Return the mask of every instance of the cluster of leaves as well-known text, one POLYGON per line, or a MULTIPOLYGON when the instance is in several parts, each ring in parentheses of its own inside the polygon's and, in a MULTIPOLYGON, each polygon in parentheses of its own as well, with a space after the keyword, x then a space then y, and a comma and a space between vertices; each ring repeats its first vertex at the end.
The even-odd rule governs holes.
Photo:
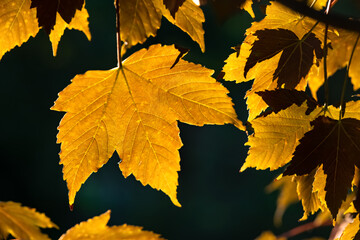
MULTIPOLYGON (((33 209, 22 206, 18 203, 12 202, 0 202, 0 239, 7 239, 8 235, 10 234, 18 239, 25 240, 49 240, 48 236, 40 232, 40 228, 59 228, 50 219, 43 214, 37 212, 33 209)), ((110 218, 110 211, 89 220, 78 224, 69 230, 58 239, 61 240, 69 240, 92 239, 129 239, 138 240, 142 239, 155 240, 159 240, 163 239, 159 235, 149 231, 145 231, 140 227, 127 225, 107 227, 107 224, 110 218)))
MULTIPOLYGON (((333 219, 347 211, 351 206, 354 213, 359 209, 355 200, 353 204, 345 204, 348 196, 355 197, 348 192, 358 185, 358 169, 360 163, 357 158, 360 152, 360 128, 359 101, 344 102, 344 93, 339 100, 341 108, 329 106, 327 102, 322 106, 314 99, 319 88, 324 82, 327 89, 327 76, 331 76, 339 69, 347 67, 344 89, 350 76, 355 90, 359 88, 359 66, 350 66, 350 62, 358 64, 360 55, 359 34, 323 24, 288 9, 276 2, 267 7, 267 15, 262 21, 254 23, 247 31, 245 40, 227 60, 223 70, 226 80, 235 80, 239 83, 254 79, 252 87, 246 94, 249 116, 248 120, 254 132, 249 138, 247 145, 250 146, 248 156, 240 171, 250 167, 258 169, 268 169, 273 170, 287 166, 281 178, 290 183, 283 183, 282 187, 288 202, 292 201, 287 190, 296 188, 297 197, 301 200, 304 211, 303 219, 319 210, 328 211, 333 219), (307 85, 311 91, 312 96, 305 92, 307 85)), ((286 204, 282 204, 278 212, 277 222, 283 211, 286 204)), ((352 223, 352 227, 359 229, 358 223, 352 223)), ((324 6, 329 1, 322 1, 324 6)))
MULTIPOLYGON (((91 174, 103 166, 116 151, 121 160, 119 167, 125 177, 132 175, 144 185, 163 191, 176 206, 181 206, 177 199, 178 172, 180 168, 180 158, 178 150, 182 145, 179 135, 178 121, 198 126, 206 124, 234 124, 239 130, 247 131, 242 123, 238 120, 227 90, 211 76, 214 71, 182 59, 183 54, 173 46, 154 45, 140 50, 123 60, 124 53, 134 45, 142 43, 150 36, 154 36, 164 17, 189 35, 205 52, 204 33, 202 24, 205 20, 201 8, 189 0, 146 0, 138 1, 116 0, 115 5, 118 25, 118 66, 108 70, 92 70, 75 77, 70 85, 60 92, 52 110, 66 112, 59 126, 58 141, 61 145, 60 162, 63 166, 63 176, 69 191, 69 206, 73 206, 76 194, 91 174)), ((302 220, 320 210, 332 220, 349 213, 357 214, 355 221, 345 229, 342 239, 352 239, 360 231, 359 220, 360 198, 351 193, 358 185, 360 163, 356 158, 360 153, 360 104, 356 101, 345 102, 342 94, 339 108, 329 105, 327 101, 321 107, 316 98, 316 92, 325 83, 326 90, 328 77, 341 68, 347 67, 346 83, 350 78, 355 89, 360 88, 360 68, 352 66, 360 62, 359 34, 342 29, 337 29, 288 9, 277 2, 271 2, 266 11, 266 17, 259 22, 254 22, 246 32, 245 40, 227 60, 223 70, 225 80, 240 83, 253 80, 252 88, 246 93, 246 100, 249 111, 248 124, 253 132, 246 145, 250 146, 248 156, 240 171, 250 168, 274 170, 286 166, 284 173, 279 178, 279 187, 285 191, 296 189, 292 194, 292 200, 279 204, 278 220, 288 203, 300 199, 305 213, 302 220), (308 86, 311 94, 304 92, 308 86)), ((8 51, 26 41, 42 28, 48 33, 55 56, 60 38, 66 28, 81 30, 90 38, 84 0, 3 0, 0 4, 0 58, 8 51)), ((40 227, 56 227, 49 219, 15 203, 0 203, 0 233, 4 238, 9 234, 22 239, 43 239, 22 234, 29 233, 40 234, 38 229, 28 226, 29 221, 40 227), (30 215, 26 220, 20 219, 19 212, 30 215)), ((73 228, 59 239, 77 239, 84 233, 109 239, 122 235, 127 236, 147 234, 145 239, 160 238, 133 226, 107 227, 109 212, 73 228)), ((318 0, 311 6, 319 11, 332 1, 318 0)), ((251 5, 253 0, 245 0, 240 7, 254 16, 251 5)))

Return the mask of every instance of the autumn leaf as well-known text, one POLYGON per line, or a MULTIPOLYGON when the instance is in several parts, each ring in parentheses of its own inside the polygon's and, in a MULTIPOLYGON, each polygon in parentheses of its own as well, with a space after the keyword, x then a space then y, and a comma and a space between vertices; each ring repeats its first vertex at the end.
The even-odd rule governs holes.
POLYGON ((175 18, 175 15, 177 11, 178 11, 180 6, 186 1, 184 0, 163 0, 163 2, 166 7, 170 12, 172 17, 175 18))
POLYGON ((149 231, 142 230, 142 228, 137 226, 125 225, 108 227, 107 224, 110 218, 110 211, 103 214, 76 225, 60 237, 59 240, 88 240, 92 239, 105 240, 116 240, 120 239, 137 240, 159 240, 163 239, 159 235, 149 231))
POLYGON ((326 194, 325 198, 327 206, 335 219, 342 202, 346 199, 347 193, 351 186, 352 181, 354 177, 355 165, 359 167, 360 163, 356 161, 357 157, 360 153, 360 132, 359 127, 360 121, 353 118, 345 118, 340 121, 332 119, 328 117, 320 116, 310 123, 314 128, 306 133, 301 140, 294 153, 294 157, 284 173, 284 175, 291 175, 295 174, 299 176, 309 174, 315 169, 322 164, 325 174, 327 175, 325 188, 326 194))
POLYGON ((49 37, 52 44, 53 54, 55 56, 56 56, 59 42, 64 33, 65 29, 69 29, 69 30, 73 29, 81 31, 84 33, 89 41, 91 40, 91 36, 87 20, 89 16, 87 11, 84 7, 81 11, 77 11, 74 17, 70 23, 70 24, 66 23, 64 20, 59 17, 57 18, 57 22, 50 34, 49 37))
POLYGON ((188 34, 192 39, 198 43, 202 51, 205 52, 204 32, 202 24, 205 20, 202 10, 190 0, 146 0, 136 1, 120 0, 119 3, 120 27, 120 33, 121 39, 124 43, 123 48, 125 50, 139 43, 143 43, 149 36, 155 36, 157 31, 161 25, 161 19, 163 15, 172 23, 188 34), (172 13, 177 7, 176 14, 172 16, 172 13), (169 11, 170 6, 176 6, 169 11))
POLYGON ((325 176, 322 171, 322 169, 315 169, 310 174, 301 176, 295 176, 296 181, 297 185, 297 193, 302 204, 304 212, 303 217, 299 220, 306 220, 309 215, 313 214, 320 209, 324 213, 327 209, 326 204, 321 200, 322 194, 325 194, 324 188, 320 189, 314 184, 318 184, 320 177, 325 176), (315 181, 315 176, 317 177, 317 181, 315 181))
POLYGON ((36 8, 37 13, 36 15, 38 19, 39 27, 43 27, 44 30, 49 34, 54 27, 56 23, 56 17, 58 12, 62 18, 66 23, 70 23, 75 14, 76 10, 81 10, 84 4, 85 0, 31 0, 31 8, 36 8))
POLYGON ((206 124, 220 124, 231 123, 244 130, 234 111, 231 100, 227 95, 228 91, 211 77, 212 71, 198 65, 181 60, 173 67, 179 53, 174 47, 155 45, 137 52, 124 61, 121 68, 104 71, 89 71, 83 75, 76 76, 68 87, 60 93, 58 99, 52 109, 67 112, 61 122, 59 127, 58 142, 61 143, 60 163, 64 165, 63 172, 68 185, 70 206, 74 203, 75 194, 90 175, 104 165, 116 150, 122 160, 119 166, 125 178, 132 174, 144 185, 148 184, 155 189, 160 189, 169 196, 175 205, 180 205, 176 198, 177 178, 177 173, 180 169, 178 149, 182 146, 177 125, 177 120, 186 123, 199 126, 206 124))
POLYGON ((293 89, 299 84, 302 78, 306 77, 314 61, 314 54, 318 60, 323 57, 323 51, 321 47, 321 41, 317 39, 313 33, 304 35, 302 39, 299 39, 292 31, 284 29, 267 29, 256 31, 253 35, 259 38, 252 44, 251 53, 247 60, 244 70, 245 78, 248 71, 259 62, 263 61, 272 57, 281 52, 281 56, 277 67, 273 76, 273 80, 277 79, 277 86, 280 87, 284 84, 285 88, 293 89))
POLYGON ((318 104, 315 99, 310 96, 303 91, 299 91, 292 89, 277 89, 275 90, 270 90, 272 91, 267 90, 258 92, 255 93, 257 94, 262 97, 262 98, 271 109, 272 111, 276 113, 289 107, 293 104, 295 104, 300 107, 305 100, 309 109, 304 113, 308 115, 318 106, 318 104))
MULTIPOLYGON (((271 1, 271 5, 266 6, 266 15, 264 19, 258 22, 253 22, 251 27, 246 30, 246 35, 250 35, 254 33, 259 30, 270 29, 276 30, 277 29, 285 29, 294 32, 299 39, 302 39, 304 35, 308 33, 312 29, 312 33, 319 39, 322 41, 324 38, 324 34, 325 24, 321 23, 316 23, 317 21, 309 17, 303 15, 299 13, 288 8, 280 3, 276 1, 271 1)), ((333 31, 332 31, 330 27, 330 36, 333 31)))
MULTIPOLYGON (((337 29, 338 35, 333 34, 329 36, 329 40, 328 40, 331 45, 329 45, 327 53, 327 71, 328 77, 332 75, 337 71, 347 66, 349 62, 350 58, 358 33, 345 30, 341 29, 337 29)), ((352 62, 352 66, 349 70, 349 75, 354 86, 354 90, 360 89, 360 68, 356 66, 360 61, 360 44, 357 44, 353 55, 352 62)), ((309 87, 314 95, 320 87, 324 82, 324 67, 321 63, 318 68, 312 69, 309 74, 309 87)))
POLYGON ((167 9, 163 8, 163 15, 172 23, 188 34, 192 39, 199 44, 200 48, 203 52, 205 51, 204 32, 202 25, 205 20, 204 15, 200 7, 195 4, 192 0, 186 0, 179 8, 174 18, 167 9))
POLYGON ((26 207, 21 206, 21 204, 13 202, 0 202, 0 239, 7 239, 9 234, 14 237, 19 239, 34 240, 49 240, 48 235, 41 233, 40 228, 58 228, 50 219, 43 214, 35 211, 37 210, 26 207))
POLYGON ((161 25, 162 12, 161 11, 163 4, 161 0, 142 0, 136 1, 120 0, 119 3, 120 29, 120 35, 121 39, 125 44, 128 49, 138 43, 142 43, 150 36, 155 36, 157 29, 159 29, 161 25))
MULTIPOLYGON (((4 0, 0 2, 0 60, 4 54, 17 46, 20 46, 30 38, 35 36, 39 32, 40 28, 38 26, 35 9, 30 9, 31 0, 4 0)), ((50 39, 52 42, 54 55, 56 54, 57 46, 63 33, 66 28, 79 30, 84 32, 89 40, 91 36, 88 27, 88 20, 87 22, 88 13, 84 7, 81 11, 77 11, 74 18, 70 24, 65 23, 60 17, 50 35, 50 39)))
POLYGON ((307 131, 311 130, 310 121, 314 119, 317 114, 321 111, 321 108, 317 108, 308 115, 304 113, 308 110, 305 102, 299 107, 295 105, 295 104, 288 108, 277 113, 278 114, 272 113, 265 117, 261 117, 254 119, 251 123, 255 133, 251 134, 246 145, 250 146, 247 158, 241 169, 243 172, 246 168, 250 167, 263 170, 270 168, 270 170, 274 170, 285 165, 286 164, 291 161, 293 152, 298 144, 298 140, 302 138, 307 131))

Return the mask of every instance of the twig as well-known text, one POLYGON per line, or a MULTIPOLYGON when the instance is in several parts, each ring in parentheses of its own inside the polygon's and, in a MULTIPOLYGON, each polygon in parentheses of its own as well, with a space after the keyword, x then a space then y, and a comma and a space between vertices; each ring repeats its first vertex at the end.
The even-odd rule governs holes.
POLYGON ((323 222, 320 223, 315 220, 315 221, 304 224, 296 227, 276 237, 278 238, 282 238, 280 237, 287 238, 288 238, 296 236, 300 234, 311 230, 317 228, 324 226, 328 226, 332 225, 332 220, 327 221, 323 222))
POLYGON ((119 10, 120 4, 120 0, 115 0, 114 5, 115 5, 116 15, 116 28, 117 46, 117 55, 118 67, 121 68, 122 66, 122 62, 121 47, 121 43, 120 26, 120 8, 119 10))
POLYGON ((324 62, 323 66, 324 76, 324 82, 325 100, 325 108, 327 108, 329 103, 329 88, 327 72, 327 57, 328 49, 327 42, 328 28, 328 24, 326 24, 325 28, 324 45, 324 62))

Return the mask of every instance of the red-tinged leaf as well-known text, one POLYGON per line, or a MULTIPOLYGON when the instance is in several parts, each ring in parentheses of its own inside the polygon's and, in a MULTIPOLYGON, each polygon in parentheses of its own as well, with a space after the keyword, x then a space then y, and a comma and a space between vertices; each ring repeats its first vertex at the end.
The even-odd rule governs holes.
POLYGON ((276 113, 289 107, 293 104, 296 104, 297 106, 301 106, 304 101, 307 101, 308 110, 306 111, 306 115, 309 115, 318 105, 317 101, 313 98, 304 92, 303 91, 299 91, 292 89, 277 89, 271 91, 267 90, 258 92, 255 93, 257 94, 262 97, 262 98, 266 103, 272 110, 272 111, 276 113))
POLYGON ((177 11, 178 11, 180 6, 182 6, 182 4, 186 1, 184 0, 163 0, 163 2, 166 7, 170 12, 174 19, 175 17, 175 15, 177 11))
POLYGON ((278 88, 284 84, 286 88, 293 89, 299 84, 300 80, 308 74, 310 69, 313 64, 315 54, 317 59, 321 59, 323 56, 323 51, 321 47, 321 41, 312 33, 303 36, 300 40, 295 33, 286 29, 266 29, 257 31, 253 34, 259 39, 254 42, 251 51, 252 51, 247 60, 244 70, 244 76, 246 77, 248 71, 258 63, 271 58, 282 51, 281 56, 276 69, 273 75, 273 80, 279 79, 277 81, 278 88))
POLYGON ((70 23, 75 14, 76 10, 81 10, 84 4, 84 0, 32 0, 31 8, 37 8, 37 15, 39 27, 43 27, 45 31, 49 34, 54 27, 56 23, 56 17, 57 11, 66 23, 70 23))
POLYGON ((302 175, 309 174, 318 166, 323 165, 324 172, 327 176, 325 189, 326 193, 325 199, 328 207, 333 217, 335 218, 342 203, 346 198, 349 189, 350 189, 352 181, 354 177, 355 165, 359 168, 360 164, 358 160, 360 153, 360 121, 353 118, 345 118, 340 121, 335 120, 328 117, 320 116, 310 123, 314 128, 305 134, 296 148, 293 159, 283 175, 302 175))

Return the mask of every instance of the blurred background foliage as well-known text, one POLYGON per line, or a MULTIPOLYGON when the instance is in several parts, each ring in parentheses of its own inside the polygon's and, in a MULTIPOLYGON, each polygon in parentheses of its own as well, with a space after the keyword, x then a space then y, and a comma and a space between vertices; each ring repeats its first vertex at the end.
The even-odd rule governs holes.
MULTIPOLYGON (((279 234, 299 225, 298 219, 303 215, 300 203, 290 207, 285 214, 282 227, 275 228, 273 224, 273 216, 276 206, 277 192, 266 194, 264 188, 281 172, 257 171, 251 169, 239 174, 239 170, 247 155, 247 147, 243 146, 247 139, 246 134, 230 125, 195 127, 180 123, 181 136, 184 146, 180 149, 181 161, 181 171, 179 177, 178 198, 183 207, 175 207, 166 195, 148 187, 144 187, 131 176, 125 180, 116 164, 120 161, 116 153, 104 167, 90 177, 81 189, 76 198, 74 212, 69 210, 66 184, 62 179, 62 168, 59 164, 58 154, 60 147, 56 142, 57 127, 63 114, 49 110, 60 91, 68 85, 73 77, 88 70, 106 70, 116 66, 115 12, 112 0, 87 0, 86 5, 90 16, 89 20, 92 41, 87 41, 86 36, 77 31, 66 31, 60 43, 57 57, 53 57, 48 37, 43 30, 28 42, 6 54, 0 62, 0 74, 3 83, 0 91, 2 115, 0 125, 2 134, 0 140, 1 156, 0 178, 1 182, 0 201, 16 201, 45 213, 59 226, 61 230, 45 230, 55 240, 69 228, 80 222, 111 209, 112 213, 109 225, 120 225, 125 223, 140 226, 160 234, 168 240, 193 239, 253 239, 263 231, 270 230, 279 234)), ((191 49, 185 59, 198 63, 215 70, 214 78, 219 75, 225 60, 232 51, 231 47, 238 45, 243 41, 246 28, 250 26, 252 19, 247 12, 231 8, 221 7, 227 1, 219 1, 202 7, 206 18, 204 26, 205 34, 206 52, 202 54, 199 48, 187 35, 170 23, 163 19, 162 26, 155 38, 151 37, 143 45, 134 47, 127 54, 154 43, 175 44, 191 49)), ((247 118, 247 110, 243 98, 251 83, 237 85, 231 82, 224 83, 229 90, 239 117, 244 122, 247 118)), ((352 16, 359 16, 359 10, 351 0, 340 0, 336 10, 352 16)), ((293 239, 302 239, 316 235, 328 236, 330 229, 319 229, 293 239)), ((263 16, 258 4, 253 4, 258 20, 263 16)), ((337 87, 331 87, 333 99, 338 99, 337 87)))

